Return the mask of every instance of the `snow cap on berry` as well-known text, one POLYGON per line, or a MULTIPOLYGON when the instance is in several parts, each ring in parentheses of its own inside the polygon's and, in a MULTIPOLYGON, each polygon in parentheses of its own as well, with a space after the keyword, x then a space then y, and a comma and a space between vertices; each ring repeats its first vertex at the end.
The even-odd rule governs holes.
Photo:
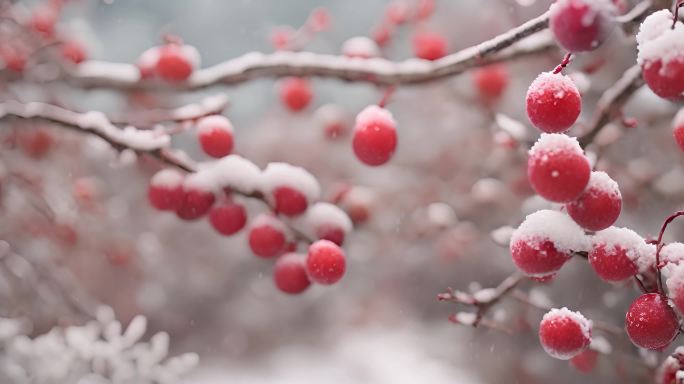
POLYGON ((548 240, 553 242, 554 246, 559 252, 568 253, 572 251, 588 251, 590 247, 590 240, 585 234, 582 228, 577 225, 570 217, 563 213, 551 210, 540 210, 527 216, 520 226, 514 231, 511 237, 511 245, 521 240, 525 241, 534 240, 541 243, 548 240))
POLYGON ((232 123, 225 116, 221 115, 211 115, 202 118, 198 121, 197 125, 197 129, 200 134, 204 133, 208 133, 216 129, 223 129, 227 130, 233 134, 234 130, 232 123))
POLYGON ((316 178, 303 168, 284 163, 277 162, 275 163, 269 163, 262 174, 261 187, 263 193, 268 196, 271 196, 273 191, 280 187, 289 187, 302 193, 306 198, 309 203, 311 203, 319 198, 320 194, 320 187, 316 178))
POLYGON ((638 49, 637 61, 641 66, 647 62, 661 60, 664 64, 674 59, 681 58, 684 53, 684 24, 677 22, 674 29, 670 28, 672 24, 673 16, 671 12, 667 10, 661 10, 648 16, 641 25, 637 35, 638 49))
POLYGON ((376 42, 369 38, 364 36, 356 36, 358 37, 353 37, 345 41, 342 46, 342 52, 346 57, 367 58, 372 58, 380 56, 380 51, 376 42))
POLYGON ((218 160, 212 163, 211 167, 206 171, 212 173, 217 183, 222 187, 227 187, 248 194, 253 192, 259 189, 261 185, 261 170, 252 162, 238 155, 229 155, 218 160))
POLYGON ((540 324, 540 337, 543 349, 552 357, 563 360, 567 360, 576 356, 583 351, 590 345, 592 337, 592 322, 584 317, 581 313, 572 311, 565 307, 559 309, 555 308, 551 310, 544 315, 540 324), (568 319, 577 325, 581 334, 576 334, 576 329, 568 328, 566 325, 568 319))
POLYGON ((568 135, 556 133, 542 133, 541 135, 529 151, 528 154, 532 156, 540 152, 559 152, 566 151, 577 154, 584 155, 584 153, 577 139, 568 135))
POLYGON ((345 235, 352 231, 353 226, 352 222, 348 215, 340 208, 333 204, 322 202, 318 202, 309 207, 305 215, 297 220, 302 226, 304 231, 313 238, 317 237, 317 230, 323 227, 327 227, 340 229, 345 235))
POLYGON ((614 250, 616 246, 620 246, 625 251, 625 255, 635 264, 640 272, 644 272, 654 265, 654 254, 652 245, 646 243, 642 237, 634 231, 628 228, 610 227, 604 230, 596 232, 591 238, 592 243, 592 247, 596 247, 602 244, 607 252, 614 250))
POLYGON ((590 339, 592 334, 591 330, 592 328, 592 321, 586 318, 578 311, 570 311, 567 307, 559 308, 553 308, 543 316, 542 320, 552 320, 559 317, 568 317, 574 320, 580 325, 583 335, 590 339))
POLYGON ((150 182, 152 186, 170 188, 174 188, 183 184, 184 178, 183 174, 178 171, 174 169, 164 169, 159 171, 152 177, 150 182))
POLYGON ((586 188, 588 190, 592 189, 597 190, 616 197, 621 199, 621 194, 618 183, 609 176, 606 172, 600 171, 594 171, 591 175, 589 182, 586 188))
POLYGON ((396 122, 393 117, 392 113, 388 110, 377 105, 369 105, 360 112, 356 117, 356 127, 363 126, 371 123, 384 122, 384 124, 391 126, 396 127, 396 122))

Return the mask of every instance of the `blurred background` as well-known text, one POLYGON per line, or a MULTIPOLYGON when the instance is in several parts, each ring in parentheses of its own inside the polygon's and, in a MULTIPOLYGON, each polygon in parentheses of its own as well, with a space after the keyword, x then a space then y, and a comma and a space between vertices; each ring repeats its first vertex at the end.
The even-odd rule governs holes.
MULTIPOLYGON (((189 384, 240 383, 500 383, 582 383, 647 382, 651 372, 640 363, 658 356, 643 356, 626 340, 607 335, 595 369, 589 375, 542 352, 535 330, 543 312, 514 300, 504 300, 488 314, 509 328, 509 332, 451 324, 448 315, 469 309, 437 301, 436 296, 450 286, 467 292, 494 286, 515 270, 506 245, 497 245, 490 234, 498 228, 518 225, 526 214, 551 205, 535 196, 526 182, 526 149, 537 138, 525 115, 524 98, 528 85, 540 72, 554 69, 564 54, 557 49, 503 64, 509 81, 500 98, 484 101, 478 92, 473 72, 430 83, 398 87, 387 105, 397 122, 399 145, 393 160, 381 167, 366 167, 353 156, 349 132, 354 116, 364 107, 379 101, 384 91, 370 83, 350 83, 332 79, 312 79, 313 100, 306 110, 293 114, 279 101, 276 78, 255 79, 235 86, 218 86, 198 91, 124 92, 108 89, 84 89, 62 82, 9 81, 2 85, 4 100, 55 102, 78 111, 99 110, 117 118, 147 108, 174 108, 221 93, 231 102, 225 114, 235 126, 235 152, 261 166, 279 160, 303 167, 317 177, 327 200, 343 187, 354 189, 369 218, 357 221, 344 246, 348 269, 341 282, 331 287, 313 286, 301 295, 286 295, 276 289, 272 277, 273 261, 254 257, 247 246, 246 229, 231 238, 218 235, 205 220, 184 223, 174 215, 153 210, 146 198, 150 176, 163 167, 155 160, 115 153, 103 141, 41 123, 0 123, 5 140, 16 129, 46 131, 52 144, 37 157, 7 143, 0 152, 2 167, 9 174, 20 173, 26 182, 1 182, 0 233, 6 257, 0 287, 0 316, 29 322, 32 339, 56 326, 84 324, 81 307, 93 302, 109 306, 124 327, 139 313, 148 319, 146 338, 161 330, 170 334, 170 356, 194 351, 200 363, 179 380, 189 384), (326 137, 315 110, 332 102, 348 114, 348 131, 333 140, 326 137), (59 293, 48 274, 64 275, 74 291, 59 293), (511 124, 523 128, 523 140, 509 135, 511 124)), ((283 26, 301 27, 315 8, 328 10, 331 26, 306 38, 299 49, 336 55, 347 38, 371 35, 397 1, 369 0, 362 2, 309 0, 76 1, 66 4, 59 22, 86 45, 89 59, 134 64, 143 51, 162 42, 162 34, 173 34, 199 50, 204 68, 252 51, 273 52, 272 33, 283 26)), ((655 233, 668 213, 680 206, 684 191, 684 169, 668 128, 677 107, 641 88, 624 110, 639 123, 631 129, 614 122, 596 141, 597 168, 608 171, 621 187, 625 207, 618 223, 646 235, 655 233)), ((435 12, 427 19, 398 25, 391 40, 382 49, 382 56, 395 61, 413 57, 411 38, 422 30, 439 33, 447 40, 450 53, 488 39, 545 12, 551 2, 539 0, 435 0, 435 12)), ((595 277, 587 263, 573 259, 551 284, 524 282, 521 288, 539 302, 581 310, 586 316, 622 327, 625 309, 638 292, 631 287, 604 284, 595 277)), ((583 90, 583 112, 572 134, 579 135, 593 115, 597 98, 635 62, 634 37, 617 29, 599 50, 577 57, 567 70, 583 90)), ((173 144, 198 160, 206 160, 191 129, 173 136, 173 144)), ((75 383, 100 382, 85 373, 69 377, 75 383)), ((251 218, 264 210, 262 205, 245 200, 251 218)), ((22 0, 12 5, 30 9, 42 3, 22 0)), ((5 346, 2 357, 11 363, 13 356, 5 346)), ((419 1, 398 1, 413 9, 419 1)), ((681 226, 675 225, 669 235, 681 234, 681 226)))

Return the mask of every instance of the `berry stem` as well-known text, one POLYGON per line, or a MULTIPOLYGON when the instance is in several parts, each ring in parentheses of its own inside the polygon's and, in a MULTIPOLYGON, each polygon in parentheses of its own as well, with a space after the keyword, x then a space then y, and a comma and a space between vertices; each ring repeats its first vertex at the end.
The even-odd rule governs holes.
POLYGON ((673 222, 677 217, 684 215, 684 211, 677 211, 668 217, 664 222, 659 233, 659 235, 655 243, 656 247, 656 263, 657 283, 658 293, 664 294, 660 261, 660 252, 663 246, 662 241, 665 232, 669 224, 673 222))
POLYGON ((378 103, 378 107, 384 108, 388 104, 390 99, 396 90, 396 86, 390 86, 385 89, 385 90, 381 99, 378 103))
POLYGON ((568 52, 564 57, 560 64, 554 69, 553 74, 557 74, 561 72, 571 61, 573 56, 571 52, 568 52))
POLYGON ((673 21, 670 29, 674 29, 677 21, 678 21, 679 15, 678 15, 680 7, 684 6, 684 0, 676 0, 674 4, 673 17, 673 21))

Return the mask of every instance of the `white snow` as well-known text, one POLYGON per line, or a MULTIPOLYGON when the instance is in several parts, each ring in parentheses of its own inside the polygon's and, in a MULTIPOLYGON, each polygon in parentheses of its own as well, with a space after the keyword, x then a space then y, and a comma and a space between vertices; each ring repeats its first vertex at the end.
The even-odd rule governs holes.
POLYGON ((513 138, 518 141, 522 141, 526 140, 527 136, 527 129, 525 125, 519 121, 512 118, 506 115, 498 112, 495 116, 495 121, 498 127, 503 131, 509 134, 513 138))
POLYGON ((564 97, 566 92, 579 94, 579 91, 570 77, 561 73, 554 74, 553 72, 542 72, 530 85, 527 92, 528 97, 535 97, 532 95, 543 95, 547 92, 552 93, 556 99, 560 99, 564 97))
POLYGON ((552 309, 543 316, 542 321, 552 321, 559 318, 568 318, 576 322, 580 327, 583 333, 586 338, 591 339, 592 335, 592 321, 587 319, 578 311, 571 311, 566 307, 558 309, 557 307, 552 309))
POLYGON ((315 201, 320 197, 320 187, 315 177, 303 168, 284 163, 277 162, 275 163, 269 163, 262 174, 261 191, 267 196, 272 196, 272 192, 279 187, 289 187, 297 190, 304 194, 310 204, 315 201))
POLYGON ((187 176, 184 181, 183 185, 184 189, 189 190, 198 190, 204 192, 208 192, 217 193, 221 189, 219 184, 218 184, 217 180, 211 172, 205 172, 201 170, 198 172, 192 173, 187 176))
POLYGON ((289 230, 287 226, 280 220, 276 217, 271 214, 265 213, 261 213, 252 220, 251 219, 250 228, 254 228, 267 226, 275 229, 280 231, 285 234, 289 234, 289 230))
POLYGON ((366 59, 380 56, 380 49, 373 39, 363 36, 356 36, 358 37, 353 37, 345 41, 342 45, 341 51, 345 56, 355 58, 361 58, 366 59))
POLYGON ((224 130, 233 133, 234 129, 232 124, 225 116, 219 115, 211 115, 200 119, 197 124, 197 129, 200 134, 209 133, 214 130, 224 130))
POLYGON ((435 202, 428 205, 427 210, 427 217, 430 222, 435 225, 442 227, 447 227, 455 224, 458 220, 453 208, 448 204, 440 202, 435 202))
POLYGON ((342 107, 336 104, 324 104, 315 111, 314 116, 315 120, 322 126, 325 127, 332 124, 336 124, 341 123, 346 121, 347 117, 346 113, 342 107))
POLYGON ((547 153, 567 151, 579 154, 583 154, 583 151, 577 139, 568 135, 555 133, 551 134, 543 133, 541 135, 529 151, 529 155, 532 156, 538 153, 547 153))
POLYGON ((303 217, 297 219, 301 224, 305 232, 313 238, 316 236, 317 229, 330 226, 341 229, 346 235, 354 228, 351 220, 347 214, 341 209, 335 205, 323 202, 318 202, 309 207, 303 216, 303 217))
POLYGON ((652 250, 641 236, 634 231, 628 228, 622 228, 612 226, 604 230, 596 232, 591 238, 592 242, 592 247, 597 247, 599 245, 604 245, 604 249, 608 252, 614 251, 616 246, 620 246, 625 251, 625 255, 634 262, 640 272, 645 272, 649 267, 653 266, 654 262, 652 250))
POLYGON ((677 299, 678 294, 684 293, 682 289, 684 286, 684 264, 679 264, 667 268, 667 273, 665 273, 665 281, 668 291, 669 297, 675 300, 679 300, 677 299))
POLYGON ((201 64, 201 57, 199 51, 195 47, 190 45, 185 44, 180 48, 194 69, 198 69, 201 64))
POLYGON ((585 193, 590 193, 592 190, 595 191, 601 192, 605 194, 619 198, 621 198, 621 193, 618 186, 617 182, 612 179, 606 172, 600 171, 592 171, 589 182, 586 188, 585 193))
POLYGON ((205 172, 211 175, 219 186, 224 187, 228 187, 246 194, 249 194, 259 189, 261 185, 261 170, 252 162, 238 155, 230 155, 210 163, 206 169, 202 169, 200 172, 205 172))
POLYGON ((541 243, 547 240, 553 242, 555 248, 560 252, 568 253, 572 251, 588 251, 591 245, 589 237, 584 232, 582 228, 573 221, 570 217, 563 213, 551 210, 541 210, 527 216, 520 226, 512 233, 510 245, 520 241, 526 241, 534 243, 541 243))
POLYGON ((396 127, 396 123, 390 111, 387 110, 376 105, 370 105, 365 108, 358 114, 356 118, 355 127, 362 127, 372 123, 382 123, 387 126, 396 127))
POLYGON ((653 61, 662 60, 663 64, 684 55, 684 24, 678 21, 675 25, 675 29, 670 28, 674 16, 667 10, 661 10, 648 16, 641 25, 639 33, 637 34, 638 50, 637 61, 641 66, 653 61))
POLYGON ((474 325, 477 319, 477 315, 474 313, 463 312, 459 312, 454 315, 454 319, 460 324, 467 325, 474 325))
POLYGON ((673 129, 684 126, 684 108, 681 108, 677 113, 674 118, 672 122, 672 127, 673 129))
POLYGON ((494 288, 487 288, 476 291, 473 295, 473 298, 477 301, 481 303, 486 303, 492 301, 497 295, 497 290, 494 288))
POLYGON ((182 173, 174 169, 164 169, 157 172, 151 179, 151 184, 156 187, 174 188, 178 186, 183 184, 184 176, 182 173))
POLYGON ((491 231, 490 235, 495 243, 502 246, 506 246, 509 244, 515 228, 508 226, 503 226, 491 231))

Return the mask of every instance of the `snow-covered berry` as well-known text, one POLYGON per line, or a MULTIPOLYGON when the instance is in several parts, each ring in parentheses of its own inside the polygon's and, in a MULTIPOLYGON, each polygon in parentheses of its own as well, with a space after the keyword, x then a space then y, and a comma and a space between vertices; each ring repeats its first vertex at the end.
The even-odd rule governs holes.
POLYGON ((288 216, 296 216, 304 213, 309 205, 318 199, 320 195, 320 187, 316 179, 308 172, 302 168, 283 163, 270 163, 265 169, 262 174, 262 191, 274 208, 276 212, 288 216))
POLYGON ((580 94, 575 84, 568 76, 559 73, 543 72, 533 81, 528 89, 526 97, 526 109, 527 115, 531 123, 540 130, 547 133, 559 133, 568 130, 576 121, 581 111, 582 103, 580 94))
POLYGON ((628 336, 636 346, 647 349, 658 350, 667 347, 674 339, 678 333, 678 318, 674 311, 669 305, 666 297, 658 293, 648 293, 640 296, 633 302, 626 314, 626 319, 625 323, 628 336))
POLYGON ((396 149, 398 141, 396 127, 396 123, 391 113, 387 110, 376 105, 370 105, 363 110, 357 115, 354 128, 352 145, 355 154, 358 159, 366 165, 377 166, 384 164, 390 160, 396 149))
POLYGON ((529 152, 527 173, 530 184, 538 194, 549 201, 562 203, 577 199, 589 182, 591 171, 591 166, 576 138, 560 134, 542 134, 529 152))
POLYGON ((414 34, 412 41, 413 51, 415 56, 421 59, 434 61, 443 57, 447 54, 447 42, 443 35, 439 33, 426 31, 422 31, 414 34))
POLYGON ((54 139, 48 130, 40 129, 36 129, 31 131, 21 132, 18 138, 18 142, 19 146, 26 155, 35 159, 40 159, 47 155, 54 143, 54 139))
POLYGON ((283 223, 273 216, 262 214, 251 223, 249 231, 249 244, 250 248, 255 255, 264 258, 268 258, 280 255, 285 251, 287 238, 286 228, 283 223))
POLYGON ((501 64, 492 64, 478 69, 473 72, 473 80, 480 99, 486 102, 494 101, 500 98, 508 86, 509 80, 509 75, 506 67, 501 64))
POLYGON ((63 58, 68 61, 74 64, 79 64, 86 60, 86 51, 85 47, 81 42, 74 40, 68 40, 63 43, 60 47, 60 52, 63 58))
POLYGON ((566 215, 558 211, 546 210, 541 210, 527 216, 518 228, 512 234, 509 245, 512 258, 517 267, 528 276, 537 277, 543 277, 555 274, 572 256, 573 251, 583 251, 589 249, 589 241, 583 230, 566 215))
POLYGON ((655 384, 677 384, 677 373, 681 368, 682 366, 678 359, 672 356, 668 356, 661 364, 658 368, 656 372, 655 378, 655 384))
POLYGON ((541 344, 545 351, 552 357, 563 360, 568 360, 577 356, 588 348, 591 342, 592 332, 592 325, 591 321, 586 319, 581 313, 571 311, 564 307, 560 309, 552 309, 544 315, 539 327, 539 336, 541 344))
POLYGON ((344 42, 341 49, 345 57, 354 58, 366 59, 378 57, 380 56, 380 49, 375 41, 365 36, 358 36, 349 39, 344 42))
POLYGON ((347 115, 343 109, 339 106, 334 104, 325 104, 317 109, 314 115, 314 117, 322 129, 326 138, 334 140, 346 134, 348 130, 348 120, 347 115))
POLYGON ((637 62, 641 67, 644 80, 650 89, 658 96, 669 99, 679 99, 684 92, 684 24, 677 22, 674 29, 670 28, 674 17, 669 10, 661 10, 650 15, 644 20, 637 35, 637 45, 638 49, 637 62))
POLYGON ((187 45, 183 45, 171 43, 160 47, 159 48, 157 61, 155 65, 155 70, 158 76, 162 79, 171 82, 179 82, 187 80, 198 67, 200 58, 199 52, 193 46, 187 45))
POLYGON ((284 105, 293 112, 297 112, 306 108, 310 103, 313 97, 313 92, 310 83, 307 79, 296 77, 287 77, 289 78, 282 79, 279 84, 279 96, 284 105))
POLYGON ((178 171, 171 169, 165 169, 156 173, 151 180, 148 191, 148 198, 152 206, 159 210, 175 211, 180 205, 183 200, 184 195, 183 190, 183 186, 184 176, 178 171))
POLYGON ((306 267, 309 278, 316 283, 326 285, 330 285, 339 281, 344 275, 346 268, 346 257, 343 251, 339 246, 332 242, 327 240, 319 240, 309 246, 308 255, 306 261, 306 267))
POLYGON ((195 220, 207 214, 216 200, 215 192, 215 185, 213 179, 208 175, 204 173, 197 173, 187 176, 183 184, 183 197, 180 203, 176 208, 176 213, 178 217, 184 220, 195 220))
POLYGON ((591 173, 590 180, 584 191, 580 194, 578 198, 566 204, 566 209, 568 213, 573 219, 577 223, 584 228, 591 231, 599 231, 607 228, 614 224, 620 215, 622 204, 622 197, 617 183, 604 172, 596 171, 591 173))
POLYGON ((221 158, 228 155, 232 152, 234 144, 234 130, 230 121, 225 117, 221 115, 213 115, 202 118, 198 121, 197 126, 198 138, 203 151, 208 155, 215 158, 221 158))
POLYGON ((668 296, 672 301, 676 308, 682 313, 684 313, 684 263, 676 265, 669 266, 666 275, 665 283, 668 290, 668 296))
POLYGON ((247 219, 247 215, 245 207, 241 204, 229 200, 218 204, 212 207, 209 213, 209 220, 213 228, 222 235, 229 236, 233 235, 241 230, 245 226, 247 219))
POLYGON ((348 233, 351 232, 353 226, 350 218, 342 209, 330 203, 318 202, 310 207, 302 219, 302 226, 307 234, 318 239, 323 239, 331 241, 339 246, 342 245, 348 233))
POLYGON ((285 293, 292 294, 298 294, 303 292, 309 287, 311 283, 306 271, 306 264, 304 255, 293 253, 286 253, 278 258, 274 267, 274 281, 278 289, 285 293))
POLYGON ((615 16, 617 11, 611 0, 558 0, 550 6, 549 27, 559 45, 570 52, 581 52, 594 50, 604 42, 615 24, 615 16))
POLYGON ((652 265, 652 261, 649 256, 648 247, 644 239, 635 232, 627 228, 611 227, 598 232, 592 237, 592 248, 589 253, 588 258, 590 264, 598 276, 604 280, 612 282, 622 281, 648 269, 652 265))
POLYGON ((673 131, 673 136, 678 147, 684 152, 684 108, 681 108, 673 120, 673 125, 672 123, 673 131))
POLYGON ((46 38, 50 38, 54 36, 57 22, 59 15, 55 8, 48 6, 40 6, 33 10, 30 17, 29 22, 30 27, 41 35, 46 38))

